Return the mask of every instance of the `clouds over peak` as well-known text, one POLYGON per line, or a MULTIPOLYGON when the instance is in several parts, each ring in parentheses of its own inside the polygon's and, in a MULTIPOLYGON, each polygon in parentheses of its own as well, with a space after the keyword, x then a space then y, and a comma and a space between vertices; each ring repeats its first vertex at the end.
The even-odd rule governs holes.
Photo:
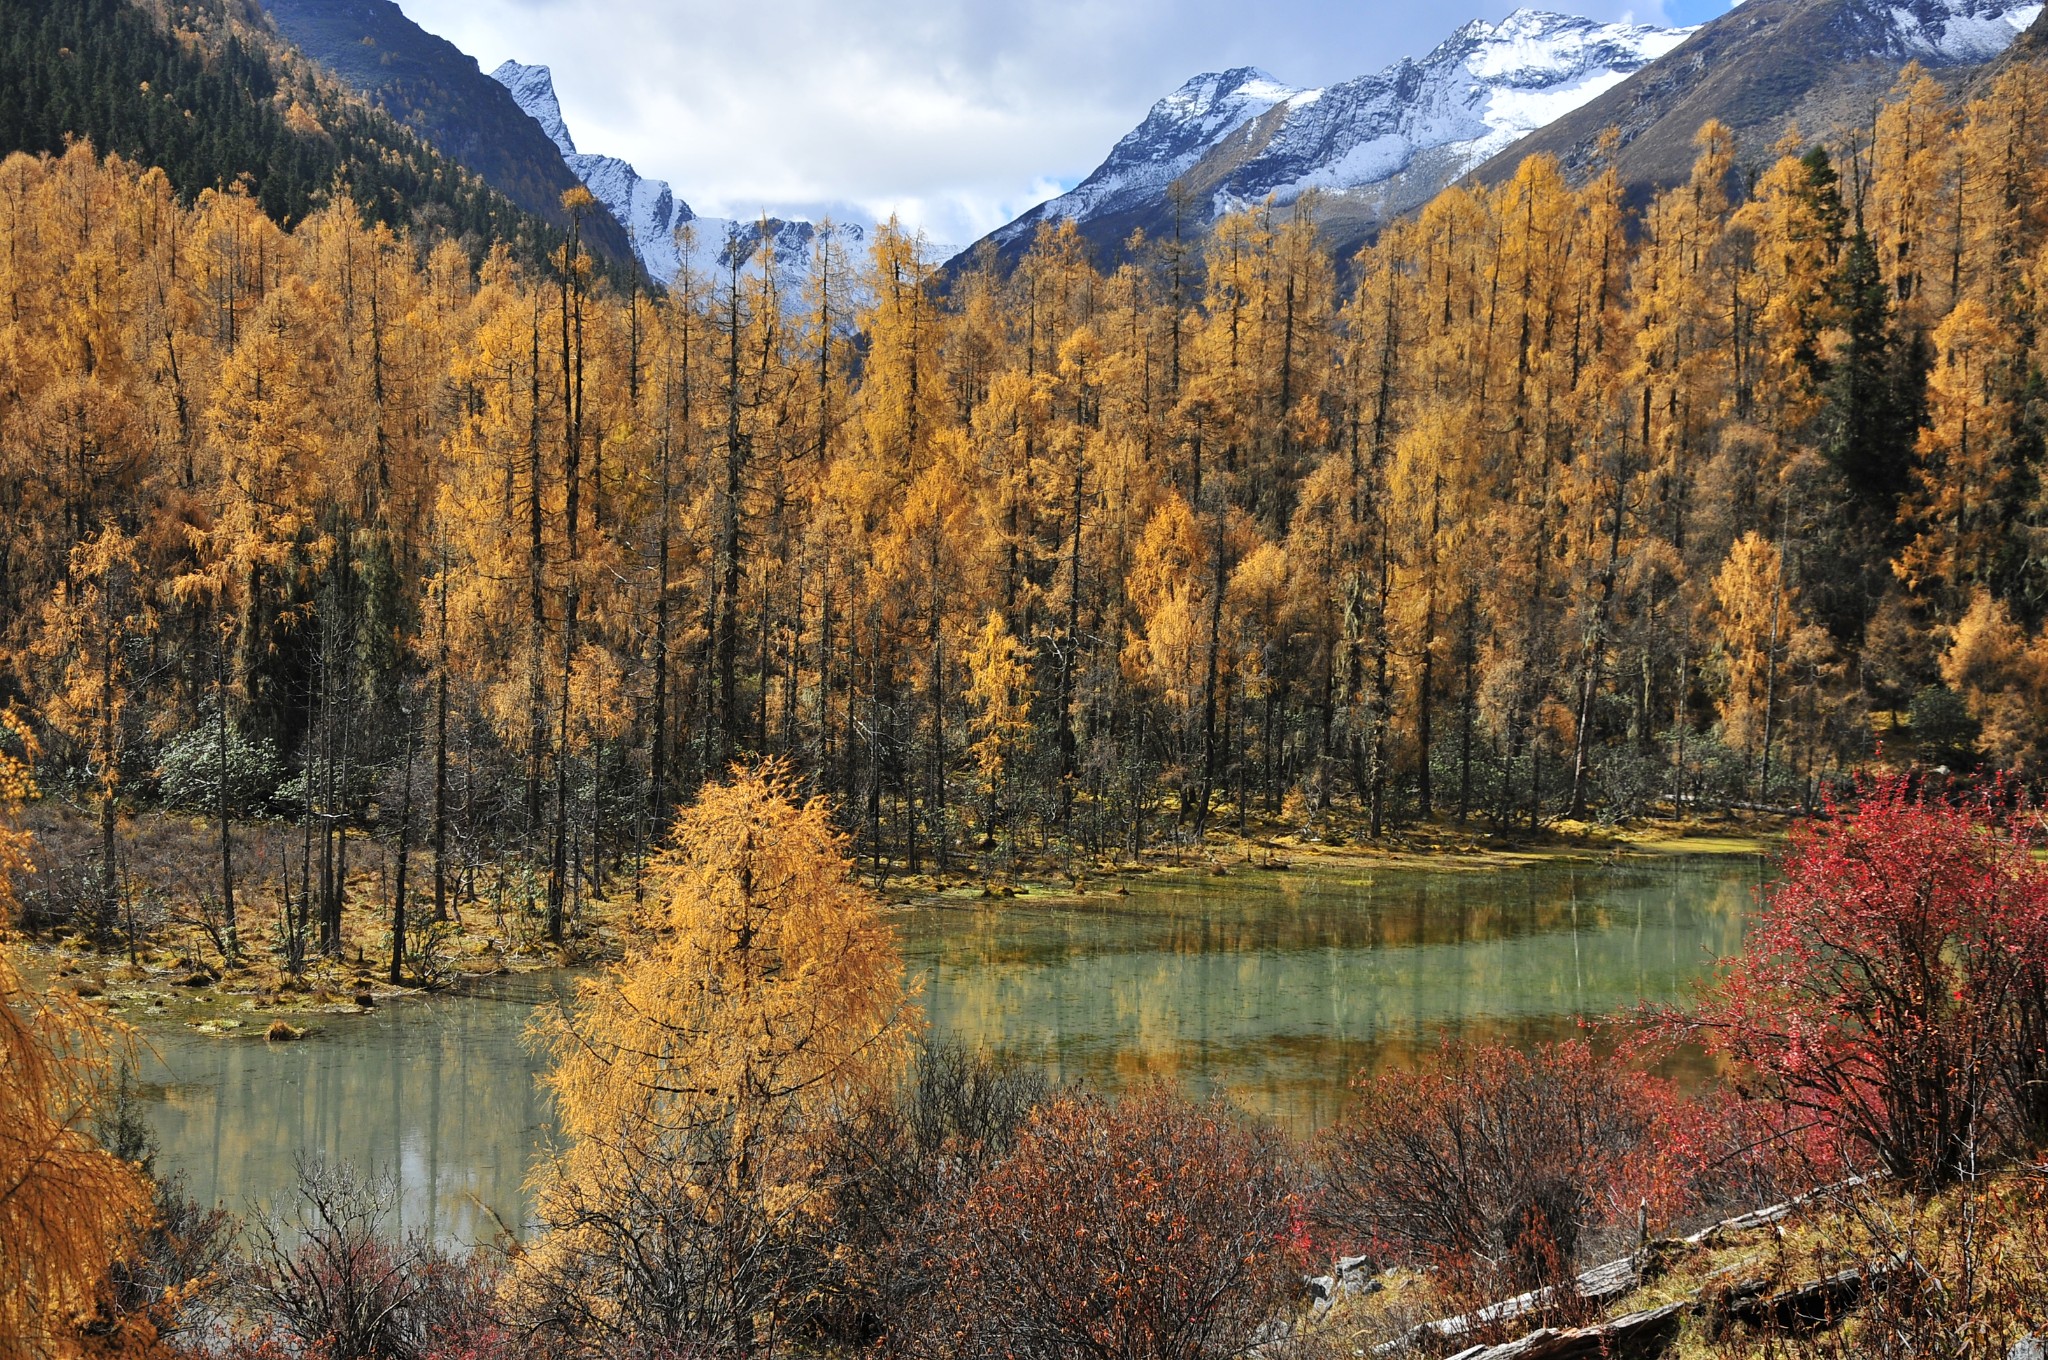
MULTIPOLYGON (((723 216, 783 215, 883 218, 894 212, 941 244, 964 244, 1084 176, 1158 98, 1198 71, 1257 64, 1294 83, 1322 83, 1353 76, 1429 49, 1469 17, 1498 18, 1514 6, 1489 0, 1467 13, 1379 0, 1234 0, 781 0, 745 5, 705 0, 399 0, 407 15, 477 57, 488 71, 506 58, 551 65, 566 119, 581 149, 627 158, 644 174, 667 179, 699 212, 723 216)), ((1600 2, 1594 17, 1624 18, 1624 7, 1600 2)), ((1639 19, 1663 19, 1637 5, 1639 19)))

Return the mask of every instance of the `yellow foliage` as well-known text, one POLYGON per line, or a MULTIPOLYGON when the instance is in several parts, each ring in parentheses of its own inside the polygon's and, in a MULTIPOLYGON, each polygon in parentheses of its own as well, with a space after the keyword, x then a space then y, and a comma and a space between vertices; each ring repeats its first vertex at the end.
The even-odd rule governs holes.
POLYGON ((987 794, 993 797, 1014 759, 1017 747, 1029 733, 1030 686, 1028 674, 1020 659, 1021 649, 998 611, 991 610, 967 657, 970 679, 969 698, 976 712, 972 723, 976 736, 972 751, 987 794))
POLYGON ((1917 439, 1916 491, 1901 515, 1920 530, 1895 567, 1912 590, 1942 583, 1957 588, 1986 581, 2007 537, 1994 512, 2014 474, 2006 454, 2014 415, 1999 381, 2001 371, 2017 360, 2017 343, 1984 305, 1966 296, 1942 321, 1932 335, 1937 361, 1928 381, 1928 423, 1917 439))
POLYGON ((135 682, 130 670, 137 643, 157 631, 156 612, 148 596, 150 582, 136 556, 136 542, 117 528, 109 528, 72 549, 67 580, 44 606, 44 628, 35 648, 37 659, 53 678, 43 710, 50 723, 82 748, 97 787, 103 840, 110 847, 127 725, 127 711, 135 682))
POLYGON ((574 1004, 542 1014, 533 1035, 553 1061, 545 1082, 560 1112, 564 1144, 537 1172, 538 1210, 551 1230, 523 1260, 513 1289, 538 1297, 566 1271, 605 1270, 613 1252, 636 1233, 687 1235, 680 1219, 773 1237, 830 1193, 818 1180, 812 1136, 823 1113, 898 1075, 921 1021, 903 980, 903 962, 876 900, 852 879, 844 843, 821 800, 800 801, 787 770, 771 763, 708 789, 678 820, 669 846, 653 866, 641 938, 622 962, 581 983, 574 1004))
POLYGON ((1732 548, 1712 584, 1728 681, 1717 702, 1728 745, 1753 755, 1761 749, 1766 759, 1772 730, 1792 688, 1791 662, 1802 662, 1809 673, 1825 662, 1825 634, 1803 620, 1795 591, 1785 581, 1783 557, 1778 547, 1753 531, 1744 535, 1732 548))
POLYGON ((1943 681, 1960 695, 1981 727, 1979 747, 1998 766, 2012 765, 2034 754, 2040 746, 2040 716, 2048 704, 2048 635, 2030 640, 2011 618, 2004 604, 1980 588, 1973 594, 1970 607, 1953 628, 1951 642, 1940 662, 1943 681))

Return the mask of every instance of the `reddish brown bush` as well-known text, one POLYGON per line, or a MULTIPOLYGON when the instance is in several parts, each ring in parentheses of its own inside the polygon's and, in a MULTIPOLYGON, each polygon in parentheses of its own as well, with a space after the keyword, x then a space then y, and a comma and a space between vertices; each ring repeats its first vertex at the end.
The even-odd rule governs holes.
POLYGON ((1357 1107, 1323 1140, 1317 1216, 1342 1241, 1382 1260, 1434 1265, 1479 1291, 1528 1289, 1550 1282, 1573 1263, 1586 1230, 1652 1197, 1667 1212, 1685 1195, 1677 1166, 1659 1155, 1657 1130, 1674 1105, 1668 1085, 1599 1055, 1579 1041, 1529 1051, 1452 1043, 1418 1069, 1361 1079, 1357 1107))
POLYGON ((1197 1360, 1243 1354, 1298 1285, 1295 1197, 1276 1137, 1243 1124, 1221 1105, 1194 1106, 1162 1090, 1112 1104, 1093 1098, 1060 1098, 1035 1114, 1013 1150, 945 1213, 923 1247, 924 1264, 938 1282, 897 1341, 913 1353, 931 1356, 1003 1355, 1023 1360, 1197 1360))
POLYGON ((1034 1110, 1048 1098, 1049 1086, 1042 1072, 1029 1065, 970 1052, 956 1042, 925 1039, 905 1080, 894 1090, 878 1091, 833 1115, 825 1140, 821 1180, 832 1189, 828 1211, 813 1221, 808 1297, 795 1322, 804 1341, 819 1349, 859 1350, 895 1329, 899 1320, 918 1310, 928 1291, 945 1283, 922 1269, 920 1234, 948 1202, 966 1194, 985 1170, 1009 1153, 1034 1110))
POLYGON ((251 1328, 233 1339, 232 1355, 261 1360, 280 1355, 335 1360, 510 1360, 513 1350, 495 1314, 495 1274, 481 1254, 450 1255, 419 1234, 390 1238, 379 1231, 391 1208, 395 1188, 387 1181, 365 1181, 348 1167, 301 1162, 295 1213, 282 1221, 258 1221, 252 1255, 243 1273, 242 1300, 251 1328))

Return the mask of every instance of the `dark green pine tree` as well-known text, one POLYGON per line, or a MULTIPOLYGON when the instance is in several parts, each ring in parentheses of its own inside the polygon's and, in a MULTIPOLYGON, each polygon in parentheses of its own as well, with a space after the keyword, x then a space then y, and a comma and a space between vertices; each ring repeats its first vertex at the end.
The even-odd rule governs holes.
POLYGON ((1847 338, 1830 365, 1822 390, 1826 402, 1820 427, 1824 454, 1841 475, 1854 502, 1859 528, 1876 540, 1893 536, 1899 500, 1908 488, 1914 442, 1922 417, 1927 357, 1925 340, 1917 336, 1901 339, 1893 325, 1888 291, 1880 273, 1875 247, 1866 232, 1859 231, 1849 238, 1836 279, 1836 307, 1847 338))
MULTIPOLYGON (((1816 146, 1800 158, 1806 181, 1794 191, 1814 224, 1813 232, 1820 238, 1829 266, 1839 270, 1845 240, 1846 216, 1838 175, 1825 148, 1816 146)), ((1831 365, 1818 340, 1833 308, 1833 299, 1822 294, 1804 300, 1801 310, 1805 320, 1795 347, 1797 359, 1816 388, 1825 386, 1831 365)))

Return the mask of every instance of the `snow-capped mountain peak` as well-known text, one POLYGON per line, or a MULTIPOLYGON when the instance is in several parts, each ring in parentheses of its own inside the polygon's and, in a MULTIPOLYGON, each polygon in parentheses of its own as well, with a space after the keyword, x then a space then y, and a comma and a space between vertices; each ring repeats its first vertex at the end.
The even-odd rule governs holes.
POLYGON ((1156 104, 1147 120, 1125 140, 1147 138, 1147 134, 1162 135, 1171 141, 1193 145, 1193 139, 1212 136, 1229 129, 1277 104, 1304 92, 1284 84, 1260 69, 1247 67, 1196 76, 1156 104))
POLYGON ((492 77, 507 88, 520 108, 537 122, 566 158, 578 153, 562 115, 549 67, 545 65, 523 65, 509 59, 491 73, 492 77))
POLYGON ((1996 57, 2043 12, 2041 3, 2014 3, 2010 0, 1897 0, 1882 11, 1890 38, 1888 56, 1940 65, 1978 63, 1996 57))
MULTIPOLYGON (((817 232, 812 223, 769 218, 747 221, 700 217, 664 181, 641 176, 632 164, 616 157, 578 151, 564 119, 548 67, 507 60, 490 74, 513 95, 514 101, 548 133, 577 177, 628 231, 634 251, 649 274, 664 284, 673 283, 687 263, 700 275, 716 275, 736 257, 743 264, 753 259, 765 242, 771 245, 777 268, 795 268, 807 259, 817 232)), ((842 225, 833 227, 844 245, 855 246, 866 239, 860 226, 842 225)))
POLYGON ((1154 104, 1144 121, 1119 141, 1099 168, 1059 202, 1066 207, 1057 216, 1088 217, 1138 197, 1160 194, 1223 139, 1278 105, 1310 93, 1281 83, 1259 69, 1247 67, 1196 76, 1154 104))
POLYGON ((1119 237, 1133 225, 1155 225, 1169 185, 1202 199, 1209 215, 1269 198, 1286 205, 1311 190, 1358 199, 1361 210, 1377 219, 1418 204, 1499 149, 1592 98, 1680 44, 1694 30, 1611 23, 1523 8, 1494 24, 1479 19, 1465 24, 1425 57, 1404 59, 1378 72, 1322 88, 1295 88, 1254 67, 1199 75, 1156 103, 1145 118, 1077 188, 996 232, 996 241, 1013 247, 1027 240, 1040 222, 1071 218, 1119 237))

